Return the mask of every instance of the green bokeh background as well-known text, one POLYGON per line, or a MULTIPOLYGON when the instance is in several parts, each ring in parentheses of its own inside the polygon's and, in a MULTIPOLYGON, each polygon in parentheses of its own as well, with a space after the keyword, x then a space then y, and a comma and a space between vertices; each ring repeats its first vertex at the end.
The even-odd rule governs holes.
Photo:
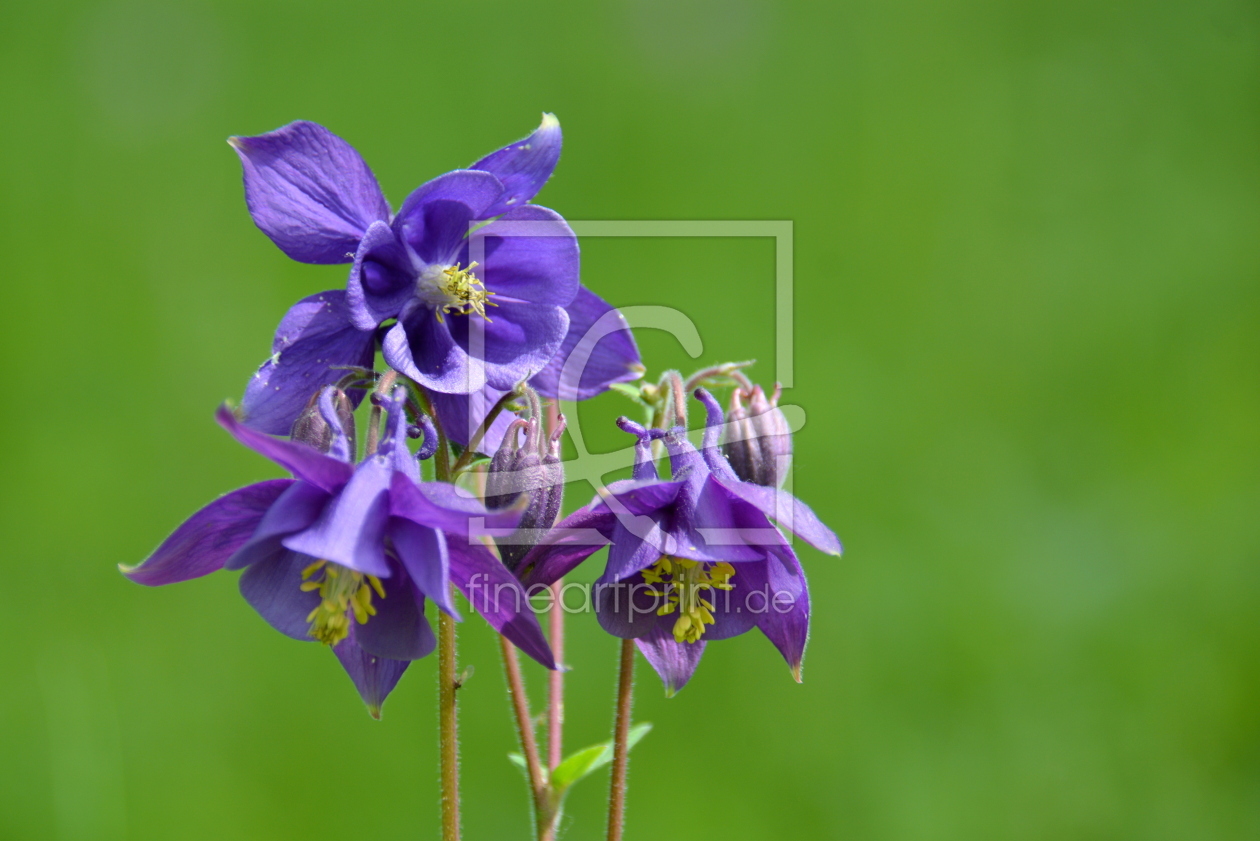
MULTIPOLYGON (((418 662, 374 723, 330 654, 274 634, 239 598, 230 573, 153 591, 125 582, 113 565, 136 562, 187 515, 219 493, 279 473, 213 425, 213 407, 240 392, 285 308, 299 297, 343 283, 344 268, 292 264, 249 221, 227 135, 263 132, 300 117, 326 124, 361 150, 396 204, 415 186, 526 133, 548 109, 565 125, 565 157, 539 201, 574 219, 793 220, 795 227, 795 382, 786 399, 805 408, 794 487, 846 541, 842 560, 802 547, 815 609, 804 685, 796 685, 770 645, 757 633, 711 646, 693 683, 670 701, 642 663, 636 714, 656 727, 633 755, 629 839, 1239 839, 1260 837, 1260 368, 1260 18, 1254 3, 932 2, 755 3, 648 0, 597 3, 49 2, 0 6, 0 316, 9 376, 0 423, 5 449, 0 522, 7 622, 0 668, 0 839, 268 839, 437 837, 434 662, 418 662)), ((755 377, 774 379, 773 245, 766 239, 585 240, 584 282, 617 305, 673 305, 695 320, 705 347, 695 362, 664 332, 640 337, 651 369, 756 357, 755 377)), ((525 838, 526 807, 492 634, 474 618, 462 628, 462 660, 477 669, 462 697, 466 838, 525 838)), ((597 742, 608 733, 617 643, 581 616, 571 623, 569 745, 597 742)), ((566 838, 600 838, 605 775, 573 795, 566 838)), ((609 394, 584 409, 584 429, 595 450, 625 445, 608 421, 629 405, 609 394)))

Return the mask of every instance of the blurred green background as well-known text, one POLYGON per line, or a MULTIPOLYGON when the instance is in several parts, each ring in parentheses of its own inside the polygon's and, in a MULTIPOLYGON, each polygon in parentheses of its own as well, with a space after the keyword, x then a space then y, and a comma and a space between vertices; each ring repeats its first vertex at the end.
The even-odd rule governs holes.
MULTIPOLYGON (((1 348, 14 367, 3 409, 3 578, 10 584, 0 686, 0 839, 284 839, 437 836, 434 661, 414 665, 375 723, 328 652, 272 633, 238 596, 230 573, 153 591, 125 582, 114 564, 138 562, 189 513, 225 490, 280 474, 214 426, 213 407, 239 394, 288 304, 344 281, 345 268, 292 264, 249 222, 228 135, 260 133, 301 117, 326 124, 361 150, 396 205, 414 186, 528 133, 547 109, 564 123, 565 156, 539 201, 573 219, 786 219, 795 222, 796 381, 785 400, 805 407, 794 488, 846 541, 842 560, 801 547, 815 606, 804 684, 800 686, 758 633, 710 646, 694 682, 670 701, 642 662, 636 716, 657 726, 632 756, 629 839, 1246 839, 1260 837, 1260 236, 1260 16, 1254 3, 928 2, 755 3, 648 0, 591 3, 49 2, 0 6, 1 348)), ((674 305, 695 320, 706 347, 694 362, 663 332, 640 336, 650 369, 756 357, 755 378, 774 379, 772 241, 587 239, 584 282, 616 305, 674 305)), ((462 696, 465 822, 468 839, 525 838, 525 788, 503 755, 515 745, 491 633, 474 618, 462 630, 462 661, 477 668, 462 696)), ((617 644, 581 616, 570 624, 568 745, 607 738, 617 644)), ((566 838, 601 838, 605 774, 573 794, 566 838)), ((626 445, 609 420, 630 405, 610 394, 583 409, 584 429, 595 450, 626 445)))

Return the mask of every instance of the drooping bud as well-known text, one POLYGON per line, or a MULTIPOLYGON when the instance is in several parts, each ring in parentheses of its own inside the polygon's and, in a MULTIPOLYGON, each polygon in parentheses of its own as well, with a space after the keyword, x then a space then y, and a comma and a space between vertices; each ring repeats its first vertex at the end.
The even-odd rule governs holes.
POLYGON ((541 466, 541 456, 538 451, 538 422, 532 418, 527 420, 519 419, 512 422, 504 436, 501 445, 492 457, 487 470, 485 502, 490 509, 500 509, 512 506, 525 490, 530 471, 541 466), (522 446, 518 433, 525 430, 525 441, 522 446))
POLYGON ((785 416, 777 406, 781 391, 777 384, 769 400, 759 385, 754 385, 750 392, 737 388, 733 393, 723 437, 722 449, 736 475, 745 481, 771 487, 783 487, 792 457, 791 432, 785 416))
POLYGON ((563 495, 564 471, 560 456, 560 440, 566 425, 562 415, 556 428, 549 437, 544 437, 539 418, 514 421, 488 467, 486 487, 486 505, 493 510, 515 505, 524 493, 528 498, 518 528, 510 537, 498 539, 501 559, 512 571, 542 533, 551 528, 560 510, 563 495), (524 442, 520 443, 520 430, 524 430, 524 442))
POLYGON ((348 440, 350 452, 354 452, 355 427, 353 414, 354 407, 346 393, 342 389, 329 387, 316 392, 293 424, 289 435, 292 440, 307 444, 327 454, 339 432, 325 415, 325 409, 331 408, 337 423, 348 440), (326 392, 330 392, 331 406, 321 406, 321 398, 326 392))
POLYGON ((565 473, 561 455, 561 442, 567 423, 563 414, 558 414, 556 426, 546 443, 546 451, 543 456, 541 468, 546 492, 545 504, 539 508, 536 528, 549 529, 555 522, 559 515, 562 505, 565 480, 565 473))

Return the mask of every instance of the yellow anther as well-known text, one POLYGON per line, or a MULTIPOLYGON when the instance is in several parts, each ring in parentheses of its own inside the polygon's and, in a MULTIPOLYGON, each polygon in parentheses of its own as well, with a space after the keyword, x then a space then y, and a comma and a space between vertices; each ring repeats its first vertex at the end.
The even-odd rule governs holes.
POLYGON ((303 580, 310 578, 315 572, 323 567, 327 562, 324 560, 318 560, 307 566, 301 573, 303 580))
POLYGON ((358 624, 364 624, 378 612, 372 603, 373 591, 381 598, 385 597, 384 587, 378 577, 361 573, 320 559, 306 567, 301 574, 305 580, 300 586, 301 590, 310 592, 318 590, 321 598, 320 604, 309 613, 306 621, 310 623, 309 635, 327 645, 334 646, 349 635, 349 611, 358 624), (314 576, 322 571, 322 576, 314 576))
POLYGON ((646 591, 655 597, 665 597, 665 602, 657 609, 657 616, 679 613, 672 629, 676 642, 694 643, 702 638, 706 626, 716 623, 712 611, 716 609, 714 603, 703 596, 711 594, 714 589, 733 590, 730 580, 735 574, 734 566, 725 562, 710 563, 663 556, 653 565, 641 572, 645 583, 663 585, 664 593, 654 590, 646 591))
POLYGON ((487 290, 483 282, 471 272, 479 264, 474 261, 466 268, 461 268, 459 263, 442 270, 443 277, 438 279, 438 292, 446 300, 435 309, 439 322, 444 322, 443 312, 461 315, 477 314, 487 321, 491 321, 484 310, 488 306, 498 306, 488 298, 496 293, 487 290))

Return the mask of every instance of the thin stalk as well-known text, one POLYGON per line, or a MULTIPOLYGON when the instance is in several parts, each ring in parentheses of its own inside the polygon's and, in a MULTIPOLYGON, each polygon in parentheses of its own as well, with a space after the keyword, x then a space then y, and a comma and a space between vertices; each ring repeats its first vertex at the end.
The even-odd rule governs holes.
POLYGON ((371 456, 375 454, 378 448, 382 418, 383 413, 381 407, 373 401, 369 414, 368 428, 366 437, 365 452, 365 456, 371 456))
POLYGON ((725 377, 732 381, 736 386, 750 391, 753 385, 747 376, 741 369, 754 364, 755 360, 743 361, 745 362, 728 363, 703 369, 692 374, 686 381, 684 385, 685 392, 689 394, 698 386, 710 383, 721 385, 720 378, 725 377))
MULTIPOLYGON (((649 428, 666 429, 676 426, 687 426, 686 392, 684 382, 680 373, 674 369, 663 373, 656 387, 662 394, 652 413, 649 428)), ((653 441, 651 445, 654 460, 658 460, 664 455, 665 449, 664 442, 658 439, 653 441)))
POLYGON ((505 637, 500 636, 499 640, 509 692, 531 789, 537 841, 550 841, 554 839, 555 825, 555 811, 551 802, 547 776, 541 764, 534 727, 516 649, 505 637))
MULTIPOLYGON (((548 672, 548 766, 553 772, 563 759, 562 733, 564 716, 564 672, 559 668, 548 672)), ((552 606, 549 616, 549 628, 550 644, 557 666, 563 665, 564 651, 564 614, 562 598, 563 579, 559 579, 550 586, 552 606)))
POLYGON ((451 468, 452 474, 457 474, 469 464, 474 456, 477 449, 490 427, 509 401, 519 396, 515 391, 511 391, 502 396, 491 409, 471 437, 468 445, 451 468))
POLYGON ((442 841, 460 841, 460 823, 457 714, 456 697, 458 686, 456 674, 456 636, 454 619, 444 612, 438 611, 438 656, 441 801, 442 841))
POLYGON ((687 408, 686 401, 688 393, 681 376, 678 372, 670 372, 670 382, 672 399, 673 425, 687 427, 687 408))
POLYGON ((423 410, 433 422, 438 438, 438 448, 434 456, 435 471, 437 481, 452 482, 453 476, 451 468, 449 443, 442 424, 433 409, 427 393, 424 389, 417 387, 417 393, 423 410))
POLYGON ((372 394, 369 398, 372 402, 366 440, 366 455, 374 455, 378 448, 383 414, 381 406, 375 395, 386 395, 398 376, 397 372, 391 369, 381 375, 372 394))
POLYGON ((635 648, 633 640, 624 638, 621 644, 616 713, 614 733, 614 755, 611 776, 608 816, 607 841, 622 841, 627 786, 628 742, 632 701, 635 648))
MULTIPOLYGON (((549 672, 548 693, 548 766, 553 772, 563 759, 564 681, 564 673, 560 668, 549 672)), ((556 665, 564 665, 564 631, 565 619, 562 600, 563 578, 551 584, 552 608, 549 617, 549 639, 556 665)), ((560 414, 558 404, 554 401, 548 404, 546 410, 548 435, 552 434, 559 426, 560 414)))
MULTIPOLYGON (((442 611, 438 611, 438 653, 440 777, 442 831, 442 841, 460 841, 460 828, 457 705, 458 679, 456 675, 456 627, 454 619, 442 611)), ((433 412, 426 393, 420 390, 419 395, 427 414, 432 418, 439 438, 439 445, 435 456, 437 481, 449 482, 451 478, 449 458, 449 447, 442 425, 433 412)))

